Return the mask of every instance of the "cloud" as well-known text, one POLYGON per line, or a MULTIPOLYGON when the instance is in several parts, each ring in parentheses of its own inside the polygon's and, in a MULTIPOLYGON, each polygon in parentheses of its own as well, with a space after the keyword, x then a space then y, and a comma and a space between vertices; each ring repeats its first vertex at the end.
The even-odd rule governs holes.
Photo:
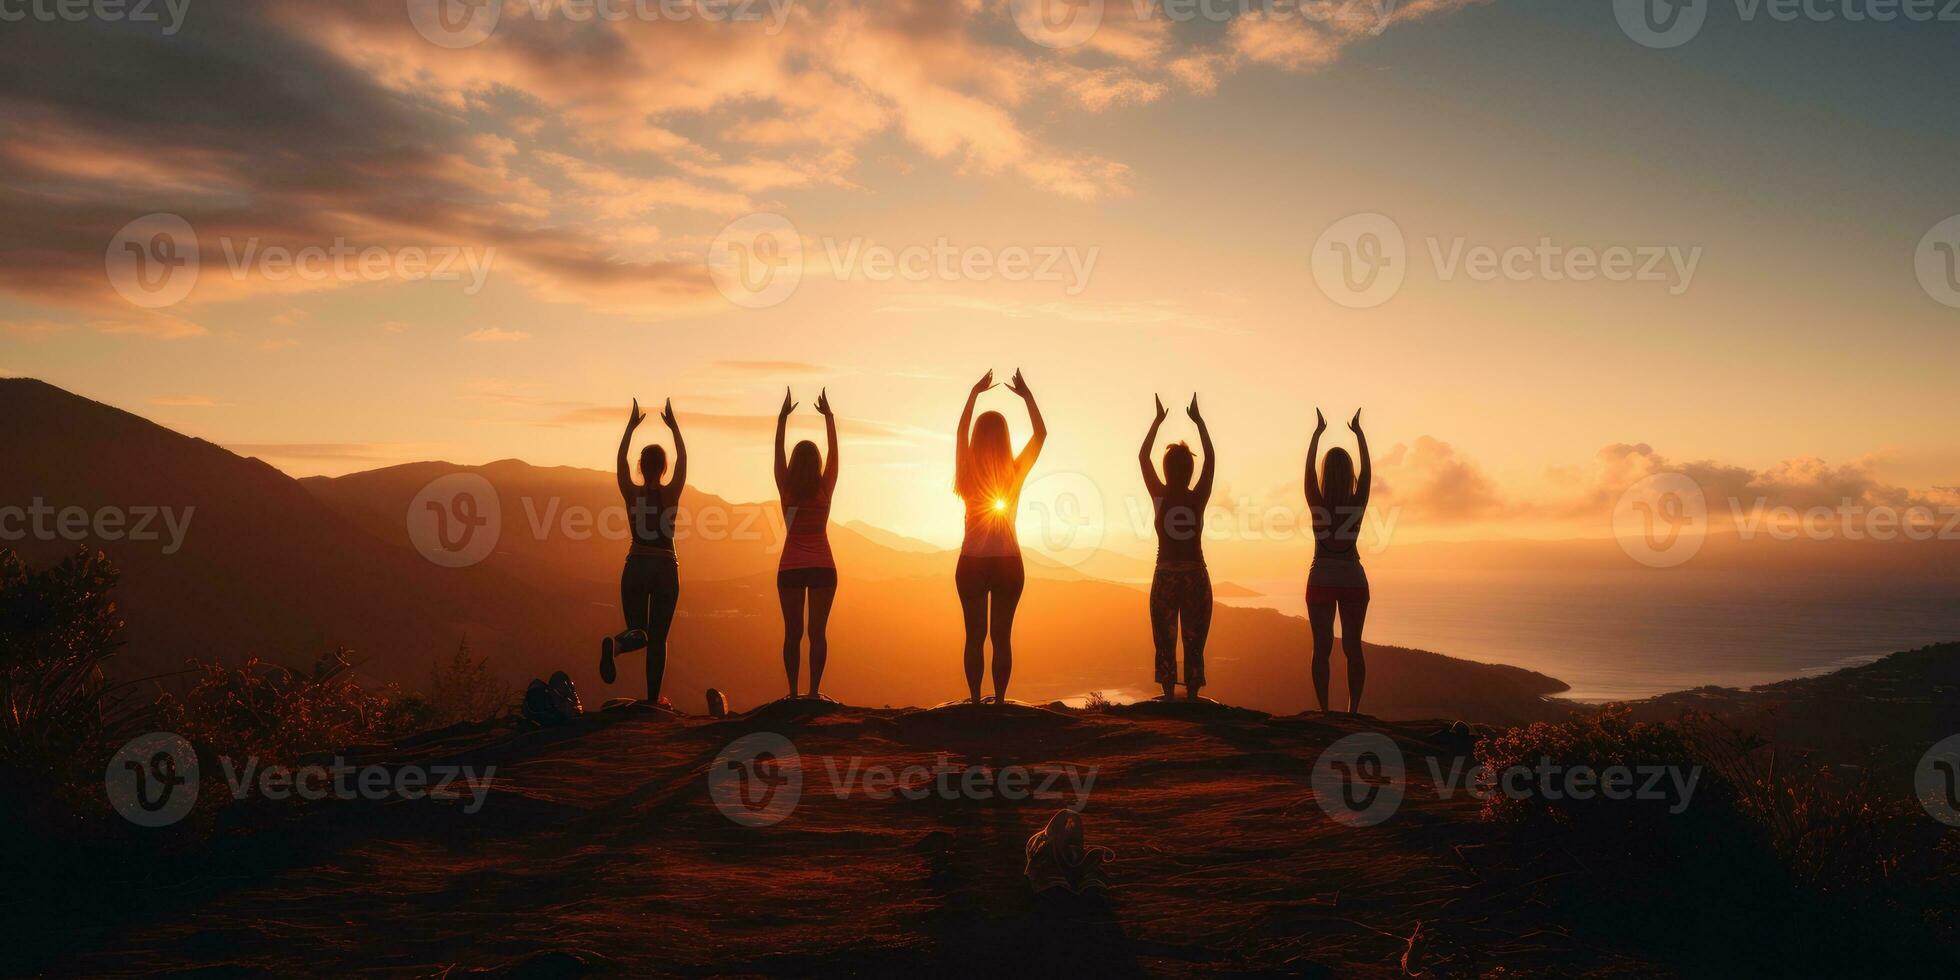
POLYGON ((127 318, 97 321, 90 324, 91 328, 104 334, 141 336, 165 340, 175 340, 208 335, 208 331, 199 324, 171 315, 155 313, 133 315, 127 318))
POLYGON ((1381 29, 1460 9, 1475 0, 1403 0, 1378 24, 1242 16, 1221 35, 1179 30, 1153 5, 1110 2, 1101 28, 1079 50, 1050 51, 1015 30, 1009 0, 839 0, 788 5, 782 31, 757 22, 570 20, 553 4, 510 3, 492 37, 470 49, 446 50, 419 36, 399 0, 341 0, 328 4, 211 4, 171 38, 106 22, 12 24, 0 58, 0 210, 9 216, 0 291, 125 322, 131 310, 104 277, 104 250, 129 220, 154 211, 181 215, 194 226, 204 263, 184 310, 261 294, 301 295, 372 280, 364 275, 306 279, 231 265, 228 250, 320 247, 462 249, 485 258, 485 271, 549 301, 650 319, 725 309, 703 263, 707 241, 733 217, 783 206, 764 195, 818 187, 855 194, 860 159, 871 154, 901 171, 929 161, 960 177, 1008 179, 1059 197, 1093 201, 1131 194, 1131 165, 1068 142, 1078 117, 1154 104, 1177 92, 1207 96, 1224 76, 1252 65, 1316 71, 1381 29))
POLYGON ((789 374, 801 375, 830 373, 833 369, 813 363, 794 361, 751 360, 721 360, 713 363, 714 367, 734 373, 770 376, 789 374))
MULTIPOLYGON (((1709 460, 1675 461, 1661 455, 1647 444, 1618 443, 1601 448, 1591 473, 1578 475, 1583 484, 1577 493, 1555 509, 1558 514, 1589 517, 1609 513, 1624 491, 1646 477, 1663 473, 1681 473, 1702 489, 1712 521, 1729 520, 1737 510, 1788 507, 1802 511, 1818 507, 1937 507, 1960 502, 1955 496, 1937 487, 1923 493, 1883 482, 1874 472, 1878 459, 1871 455, 1836 465, 1817 457, 1793 457, 1761 470, 1709 460)), ((1569 482, 1574 474, 1562 474, 1569 482)))
POLYGON ((1411 518, 1434 523, 1459 523, 1501 517, 1509 508, 1495 484, 1477 464, 1457 452, 1451 445, 1426 435, 1418 437, 1412 445, 1397 444, 1374 461, 1375 484, 1373 493, 1385 503, 1405 509, 1411 518))
POLYGON ((1794 457, 1760 469, 1712 460, 1673 460, 1644 443, 1616 443, 1600 448, 1590 466, 1555 467, 1547 472, 1553 493, 1538 500, 1506 494, 1475 462, 1439 440, 1423 435, 1409 445, 1396 445, 1375 459, 1376 495, 1383 504, 1403 508, 1412 520, 1439 525, 1478 523, 1569 523, 1597 527, 1609 519, 1623 494, 1640 481, 1659 474, 1683 474, 1703 492, 1710 518, 1717 526, 1731 522, 1736 515, 1771 509, 1940 507, 1960 505, 1960 494, 1937 486, 1921 492, 1886 483, 1874 473, 1878 459, 1871 455, 1835 465, 1817 457, 1794 457))
POLYGON ((481 328, 465 335, 464 339, 471 342, 484 343, 496 343, 519 342, 531 339, 529 332, 499 328, 481 328))
POLYGON ((267 444, 241 443, 224 445, 225 449, 242 456, 269 458, 355 461, 366 462, 399 458, 404 447, 380 443, 277 443, 267 444))
POLYGON ((44 319, 33 320, 10 320, 0 321, 0 331, 15 336, 33 338, 43 337, 67 331, 70 325, 44 319))

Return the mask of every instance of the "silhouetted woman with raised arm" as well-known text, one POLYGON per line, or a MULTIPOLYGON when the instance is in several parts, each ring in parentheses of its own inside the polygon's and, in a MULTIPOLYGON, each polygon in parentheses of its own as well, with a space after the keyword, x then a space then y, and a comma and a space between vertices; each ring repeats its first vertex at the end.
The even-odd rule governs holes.
POLYGON ((634 484, 628 466, 628 453, 635 430, 645 417, 635 399, 616 455, 616 475, 619 490, 625 503, 632 541, 620 581, 621 603, 627 630, 602 640, 601 677, 609 685, 616 679, 615 655, 646 649, 647 703, 658 704, 666 660, 666 644, 679 593, 677 557, 673 545, 674 520, 687 472, 687 452, 669 400, 660 416, 672 435, 675 456, 672 478, 663 485, 660 481, 667 468, 666 451, 658 445, 647 445, 640 454, 641 483, 634 484))
POLYGON ((1186 698, 1195 699, 1205 682, 1204 649, 1212 614, 1213 594, 1202 551, 1203 515, 1213 487, 1214 449, 1194 395, 1186 413, 1197 426, 1204 456, 1202 469, 1193 485, 1193 458, 1190 448, 1182 442, 1165 447, 1161 481, 1150 457, 1160 426, 1168 414, 1160 399, 1156 399, 1156 413, 1139 453, 1139 462, 1152 505, 1158 548, 1149 601, 1156 676, 1167 701, 1173 698, 1177 675, 1176 655, 1180 631, 1184 645, 1186 698))
POLYGON ((1357 438, 1361 462, 1358 477, 1350 455, 1342 448, 1329 449, 1318 479, 1314 473, 1320 439, 1327 426, 1323 415, 1317 410, 1317 426, 1309 446, 1304 481, 1316 551, 1309 573, 1306 598, 1313 643, 1312 677, 1321 712, 1328 712, 1330 665, 1336 614, 1340 623, 1349 691, 1348 713, 1357 715, 1366 676, 1362 639, 1370 592, 1367 578, 1359 557, 1357 542, 1368 502, 1372 481, 1370 453, 1358 410, 1349 426, 1357 438))
POLYGON ((965 632, 964 665, 972 702, 980 704, 984 645, 990 634, 993 642, 993 679, 997 703, 1004 703, 1012 665, 1011 633, 1014 614, 1024 586, 1025 574, 1015 529, 1020 493, 1045 441, 1046 427, 1031 391, 1017 369, 1008 386, 1026 405, 1034 435, 1018 455, 1013 453, 1006 418, 992 410, 973 420, 976 398, 994 386, 992 370, 972 387, 956 431, 956 489, 966 504, 965 536, 957 566, 956 583, 963 610, 965 632))
POLYGON ((826 534, 831 502, 838 475, 838 446, 836 424, 826 393, 821 391, 815 407, 825 420, 828 451, 820 458, 815 443, 801 440, 786 458, 784 451, 786 421, 796 406, 787 387, 776 427, 774 475, 787 531, 777 575, 777 588, 785 626, 783 652, 790 698, 797 697, 801 642, 807 603, 810 671, 809 697, 817 699, 827 656, 827 622, 839 579, 826 534))

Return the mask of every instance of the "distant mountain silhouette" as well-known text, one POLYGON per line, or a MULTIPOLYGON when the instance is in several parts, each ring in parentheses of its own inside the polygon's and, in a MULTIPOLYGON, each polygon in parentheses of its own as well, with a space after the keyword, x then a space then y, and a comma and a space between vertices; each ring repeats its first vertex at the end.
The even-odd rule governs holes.
MULTIPOLYGON (((617 573, 626 544, 599 531, 567 531, 566 515, 581 507, 594 521, 619 502, 611 473, 506 460, 471 468, 442 462, 414 463, 334 478, 291 479, 272 467, 37 381, 0 379, 0 409, 17 431, 0 474, 0 503, 45 499, 54 506, 159 505, 196 508, 182 552, 164 556, 161 542, 96 542, 126 570, 117 598, 130 627, 125 671, 173 670, 188 656, 304 663, 335 644, 353 647, 372 675, 420 686, 434 657, 446 657, 463 635, 513 680, 566 668, 592 698, 640 691, 601 685, 596 676, 596 638, 618 628, 617 573), (479 474, 497 490, 503 525, 494 551, 474 567, 444 568, 425 560, 410 544, 405 517, 417 493, 432 480, 460 471, 479 474)), ((733 504, 690 488, 682 503, 697 527, 677 540, 684 580, 669 665, 669 695, 685 710, 700 710, 705 687, 719 686, 744 707, 781 696, 780 628, 772 577, 781 536, 776 504, 733 504)), ((833 618, 826 690, 857 704, 930 704, 959 695, 960 625, 951 551, 899 549, 856 527, 830 529, 843 580, 833 618)), ((1083 579, 1075 568, 1037 572, 1035 562, 1016 628, 1015 696, 1028 700, 1153 689, 1145 595, 1138 587, 1083 579)), ((1465 717, 1501 723, 1560 713, 1540 700, 1566 687, 1541 673, 1371 645, 1368 711, 1387 717, 1465 717)), ((1288 714, 1309 703, 1307 624, 1300 617, 1220 605, 1212 628, 1208 695, 1288 714)), ((26 541, 17 546, 37 562, 71 552, 73 542, 26 541)))
MULTIPOLYGON (((0 379, 0 414, 9 420, 5 464, 0 466, 0 502, 26 505, 38 497, 55 507, 193 507, 180 551, 164 555, 167 541, 89 540, 121 565, 124 580, 114 595, 129 630, 119 669, 137 675, 177 669, 191 656, 239 661, 254 655, 289 664, 310 664, 314 656, 339 644, 352 648, 370 676, 421 684, 434 657, 448 653, 466 633, 473 647, 505 663, 558 642, 570 621, 601 628, 612 617, 572 599, 484 568, 443 569, 353 523, 271 465, 165 429, 141 418, 32 379, 0 379)), ((30 538, 9 544, 36 563, 74 552, 78 542, 30 538)))

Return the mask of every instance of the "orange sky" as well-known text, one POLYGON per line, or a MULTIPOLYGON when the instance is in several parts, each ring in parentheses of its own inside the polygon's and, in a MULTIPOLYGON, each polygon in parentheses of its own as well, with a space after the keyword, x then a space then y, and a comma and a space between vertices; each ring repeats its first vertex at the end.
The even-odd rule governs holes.
MULTIPOLYGON (((1368 29, 1243 15, 1217 24, 1111 12, 1085 44, 1055 50, 1020 32, 1005 1, 795 4, 771 24, 579 22, 511 6, 487 40, 459 49, 429 43, 394 1, 192 11, 173 37, 107 25, 10 24, 36 43, 7 43, 0 189, 10 220, 0 281, 0 370, 43 378, 306 475, 433 458, 607 467, 628 400, 672 397, 687 427, 698 485, 734 499, 768 496, 770 414, 787 383, 807 405, 823 384, 847 421, 839 515, 945 543, 959 534, 950 481, 950 430, 973 377, 1024 368, 1052 433, 1038 476, 1120 512, 1140 488, 1133 459, 1156 391, 1174 406, 1200 392, 1220 448, 1219 491, 1240 506, 1292 505, 1314 405, 1339 422, 1363 406, 1389 500, 1412 536, 1608 534, 1612 501, 1629 480, 1696 461, 1721 487, 1782 500, 1949 501, 1960 474, 1948 357, 1957 314, 1915 280, 1915 248, 1952 209, 1953 128, 1919 102, 1861 102, 1862 85, 1911 87, 1938 74, 1916 39, 1857 36, 1853 63, 1820 68, 1801 45, 1744 24, 1665 53, 1631 42, 1606 11, 1575 12, 1540 3, 1408 2, 1368 29), (197 238, 199 278, 186 297, 157 309, 133 304, 113 287, 120 229, 158 211, 183 216, 197 238), (1362 213, 1382 214, 1402 240, 1399 288, 1380 305, 1353 309, 1328 291, 1326 230, 1362 213), (709 272, 751 252, 753 214, 782 215, 802 256, 793 285, 760 309, 729 300, 709 272), (1552 281, 1536 253, 1619 249, 1694 258, 1627 281, 1552 281), (335 246, 384 252, 378 269, 293 274, 263 250, 335 246), (406 250, 452 251, 480 264, 481 281, 422 279, 399 263, 406 250), (1487 282, 1471 271, 1477 247, 1534 253, 1487 282), (1001 271, 1023 252, 1046 273, 1001 271), (886 276, 880 255, 917 259, 886 276)), ((995 392, 1018 437, 1027 429, 1010 396, 995 392)), ((1179 411, 1165 437, 1193 437, 1179 411)))

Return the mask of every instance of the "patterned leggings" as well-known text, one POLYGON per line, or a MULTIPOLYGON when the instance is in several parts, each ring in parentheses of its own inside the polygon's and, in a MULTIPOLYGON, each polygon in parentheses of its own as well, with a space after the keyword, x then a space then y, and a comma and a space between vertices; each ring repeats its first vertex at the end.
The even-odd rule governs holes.
POLYGON ((1192 567, 1159 567, 1153 577, 1149 602, 1155 657, 1155 679, 1162 686, 1177 682, 1176 655, 1180 631, 1185 655, 1185 684, 1191 688, 1205 685, 1204 659, 1203 654, 1212 614, 1213 597, 1209 574, 1203 565, 1192 567))

